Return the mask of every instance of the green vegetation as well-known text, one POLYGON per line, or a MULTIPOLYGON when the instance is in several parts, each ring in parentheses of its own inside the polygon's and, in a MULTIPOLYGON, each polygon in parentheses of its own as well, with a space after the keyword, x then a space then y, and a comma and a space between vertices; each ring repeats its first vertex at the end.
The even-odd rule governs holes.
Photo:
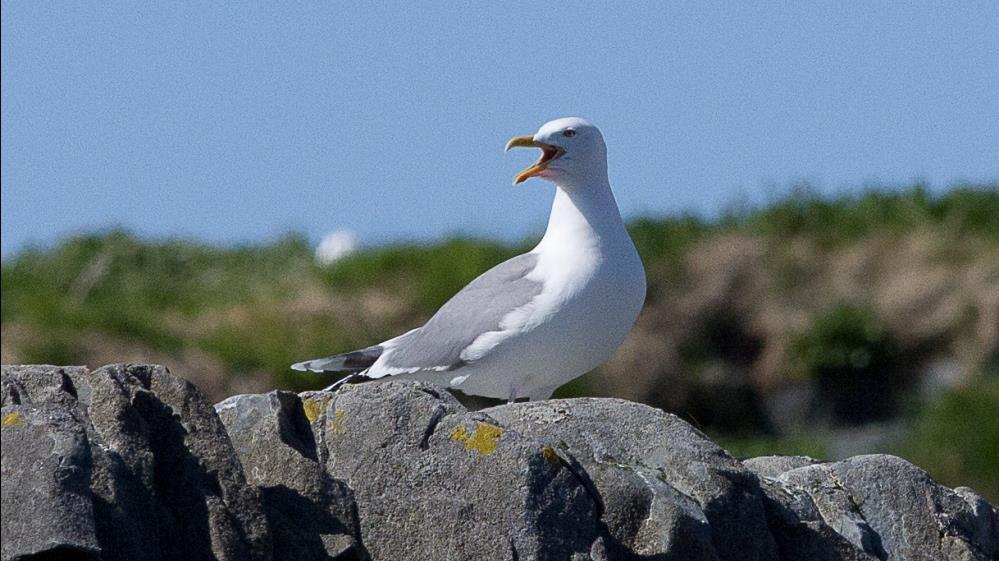
POLYGON ((999 377, 990 375, 970 386, 950 391, 938 401, 929 404, 918 416, 911 432, 895 452, 926 469, 939 481, 949 486, 969 486, 985 494, 994 504, 999 497, 999 400, 999 377))
MULTIPOLYGON (((2 265, 2 318, 5 331, 12 326, 30 329, 35 334, 17 353, 21 362, 84 363, 88 355, 80 335, 110 337, 111 343, 136 344, 150 350, 173 354, 192 347, 213 354, 234 372, 264 368, 294 387, 294 377, 283 373, 290 357, 283 349, 323 348, 323 342, 303 331, 300 325, 290 330, 271 312, 301 288, 296 277, 314 275, 311 248, 304 238, 292 235, 267 245, 251 245, 221 249, 185 241, 147 242, 121 231, 70 238, 52 250, 30 249, 2 265), (253 320, 239 326, 225 317, 246 307, 253 320)), ((318 325, 312 325, 312 333, 319 335, 318 325)))
POLYGON ((895 395, 894 370, 899 366, 897 345, 889 334, 879 323, 873 310, 845 305, 840 305, 819 316, 796 343, 795 348, 804 374, 815 383, 820 402, 830 409, 834 418, 843 423, 861 423, 886 419, 895 415, 895 395))
POLYGON ((339 262, 326 273, 330 285, 338 288, 357 289, 365 287, 375 279, 392 284, 394 289, 409 291, 413 298, 413 303, 422 312, 433 312, 457 291, 488 268, 529 248, 525 247, 512 248, 491 242, 466 239, 452 239, 430 246, 413 244, 397 245, 349 255, 339 262))
POLYGON ((712 436, 718 444, 727 450, 735 457, 754 457, 768 455, 793 455, 808 456, 821 459, 829 457, 824 436, 815 434, 794 434, 782 436, 734 437, 728 435, 721 434, 712 436))
POLYGON ((661 219, 643 218, 633 220, 629 225, 629 231, 637 249, 645 261, 663 261, 674 263, 681 261, 692 243, 714 230, 721 228, 721 226, 708 223, 696 217, 690 215, 665 220, 661 219))
POLYGON ((278 297, 292 289, 286 277, 311 267, 311 249, 302 237, 290 236, 272 244, 219 249, 185 241, 145 242, 121 231, 70 238, 52 250, 29 249, 2 266, 3 297, 2 320, 24 322, 40 326, 103 330, 112 333, 136 337, 158 348, 172 349, 183 343, 181 335, 168 333, 162 324, 163 315, 187 317, 265 297, 278 297))
MULTIPOLYGON (((713 221, 695 216, 638 218, 628 225, 649 274, 648 306, 632 337, 644 343, 626 348, 609 365, 559 390, 558 396, 619 395, 660 406, 687 417, 740 455, 774 453, 825 454, 830 429, 911 413, 897 405, 914 403, 921 364, 935 357, 958 358, 966 380, 980 379, 999 362, 999 344, 981 334, 989 317, 986 280, 999 258, 999 185, 959 186, 936 196, 921 186, 829 198, 802 187, 762 208, 732 209, 713 221), (797 384, 810 393, 813 407, 768 406, 776 391, 797 384), (798 416, 775 430, 774 415, 798 416), (896 301, 881 296, 900 292, 912 297, 896 301)), ((496 263, 530 247, 534 240, 512 246, 460 237, 433 244, 403 244, 363 250, 326 267, 316 265, 308 239, 292 234, 270 243, 215 247, 187 240, 150 241, 118 230, 69 238, 54 247, 26 249, 2 263, 3 361, 97 365, 121 359, 163 361, 219 399, 232 391, 317 388, 330 379, 289 371, 291 362, 365 346, 420 324, 459 288, 496 263)), ((970 482, 994 499, 999 496, 995 410, 999 410, 996 384, 983 383, 968 390, 955 389, 940 401, 913 408, 914 428, 901 451, 947 483, 970 482)))
POLYGON ((825 198, 819 196, 807 186, 798 187, 788 196, 774 202, 765 208, 731 213, 724 219, 725 224, 763 234, 784 237, 807 235, 827 244, 834 244, 857 240, 877 232, 903 233, 929 226, 943 225, 953 235, 976 235, 999 241, 999 185, 994 184, 977 187, 958 186, 941 196, 934 196, 921 184, 906 190, 889 191, 871 190, 856 196, 825 198))

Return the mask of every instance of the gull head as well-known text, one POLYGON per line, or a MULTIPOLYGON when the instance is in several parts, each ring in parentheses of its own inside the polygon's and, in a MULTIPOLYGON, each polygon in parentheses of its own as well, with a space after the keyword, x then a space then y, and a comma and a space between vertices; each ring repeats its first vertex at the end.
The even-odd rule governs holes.
POLYGON ((542 154, 539 160, 519 173, 512 181, 517 185, 531 177, 540 177, 560 185, 568 185, 583 182, 594 177, 606 179, 606 147, 599 129, 585 120, 577 117, 570 117, 553 120, 545 124, 533 135, 512 138, 506 145, 506 150, 517 147, 532 147, 542 149, 542 154))

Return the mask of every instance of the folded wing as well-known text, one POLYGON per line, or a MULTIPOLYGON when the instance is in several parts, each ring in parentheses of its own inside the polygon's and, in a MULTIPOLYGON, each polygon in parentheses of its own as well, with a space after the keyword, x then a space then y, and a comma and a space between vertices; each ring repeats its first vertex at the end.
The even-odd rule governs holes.
POLYGON ((396 338, 371 347, 329 357, 293 364, 292 369, 320 372, 344 372, 359 373, 366 379, 421 372, 439 372, 455 370, 468 364, 462 357, 462 352, 483 334, 498 331, 504 318, 531 302, 543 290, 542 282, 527 278, 537 263, 537 256, 529 253, 517 256, 495 266, 476 278, 454 296, 423 326, 396 338))

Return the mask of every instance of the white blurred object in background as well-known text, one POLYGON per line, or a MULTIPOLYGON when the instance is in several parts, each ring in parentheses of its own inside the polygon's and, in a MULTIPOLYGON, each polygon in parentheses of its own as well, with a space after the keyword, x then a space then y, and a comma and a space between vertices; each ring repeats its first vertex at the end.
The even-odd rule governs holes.
POLYGON ((337 230, 325 235, 319 244, 315 252, 315 260, 321 265, 329 265, 343 257, 355 251, 357 244, 356 236, 350 230, 337 230))

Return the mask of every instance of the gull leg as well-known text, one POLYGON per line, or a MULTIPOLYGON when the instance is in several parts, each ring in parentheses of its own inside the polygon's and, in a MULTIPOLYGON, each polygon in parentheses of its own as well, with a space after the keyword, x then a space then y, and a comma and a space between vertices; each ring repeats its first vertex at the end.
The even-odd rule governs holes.
POLYGON ((350 374, 328 386, 320 391, 326 392, 330 392, 335 390, 341 386, 354 380, 360 377, 359 375, 355 374, 350 374))
POLYGON ((517 388, 515 385, 511 384, 510 388, 509 386, 508 404, 516 403, 517 393, 517 388))

